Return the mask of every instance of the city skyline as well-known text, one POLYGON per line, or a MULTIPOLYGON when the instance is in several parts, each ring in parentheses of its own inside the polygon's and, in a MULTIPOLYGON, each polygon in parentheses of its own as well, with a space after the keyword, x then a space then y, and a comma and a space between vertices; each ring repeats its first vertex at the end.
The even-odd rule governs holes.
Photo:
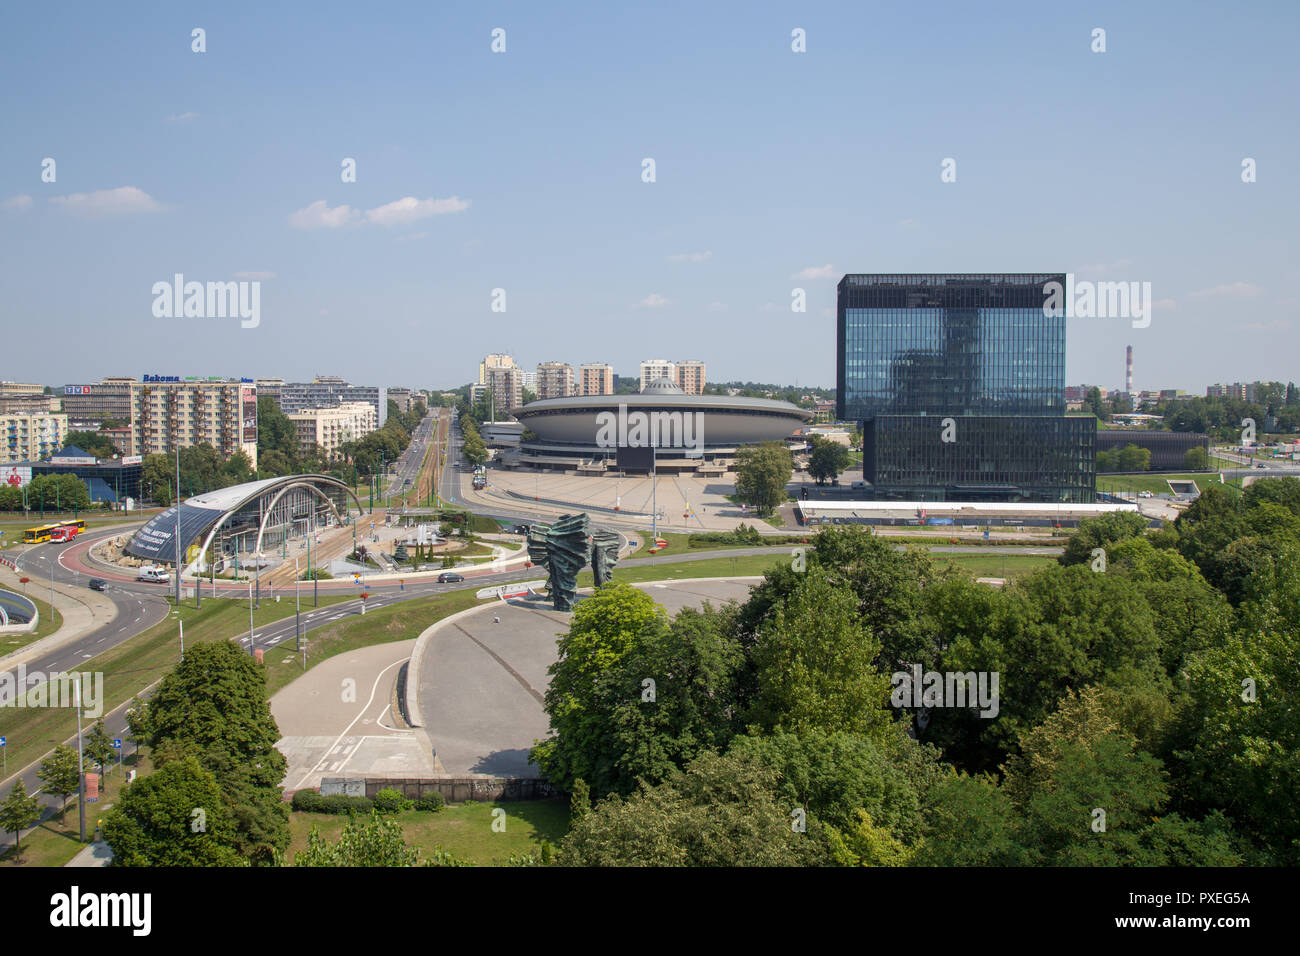
POLYGON ((261 13, 255 30, 226 9, 161 10, 128 26, 107 9, 14 10, 0 74, 16 91, 0 153, 0 241, 9 325, 66 345, 32 351, 2 377, 53 382, 172 368, 200 349, 204 367, 301 381, 328 367, 355 380, 454 386, 486 351, 601 361, 632 371, 644 356, 682 352, 708 361, 712 380, 833 383, 834 285, 844 273, 1066 270, 1083 280, 1151 282, 1155 313, 1149 329, 1110 319, 1069 322, 1067 381, 1121 386, 1125 344, 1136 348, 1138 384, 1201 391, 1214 381, 1293 378, 1286 365, 1300 343, 1297 267, 1288 255, 1297 131, 1274 117, 1295 113, 1296 83, 1282 82, 1300 12, 1287 6, 1227 20, 1207 6, 1178 16, 1104 3, 1083 14, 1024 6, 1027 16, 994 18, 953 3, 937 15, 836 5, 805 13, 761 4, 741 16, 671 5, 655 18, 591 5, 558 11, 401 8, 402 33, 344 5, 261 13), (259 283, 255 327, 237 318, 159 318, 156 288, 180 277, 198 283, 259 283), (48 62, 66 63, 57 83, 43 81, 48 62), (791 313, 792 290, 804 289, 806 313, 791 313), (1096 27, 1108 31, 1105 53, 1091 50, 1096 27), (506 29, 506 51, 492 53, 494 28, 506 29), (205 52, 192 52, 193 28, 205 30, 205 52), (793 30, 805 32, 806 53, 792 50, 793 30), (55 160, 55 181, 42 182, 45 158, 55 160), (645 159, 655 160, 655 181, 643 182, 645 159), (1257 170, 1256 182, 1242 182, 1245 159, 1257 170))

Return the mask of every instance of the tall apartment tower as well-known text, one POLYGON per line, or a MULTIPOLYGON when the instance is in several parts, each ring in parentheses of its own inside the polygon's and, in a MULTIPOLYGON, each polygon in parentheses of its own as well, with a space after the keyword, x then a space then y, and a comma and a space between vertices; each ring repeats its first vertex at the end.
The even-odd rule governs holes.
POLYGON ((1130 344, 1126 349, 1126 366, 1125 389, 1126 394, 1133 395, 1133 348, 1130 344))
POLYGON ((603 395, 614 394, 613 373, 612 366, 605 363, 585 363, 579 366, 578 389, 578 395, 603 395))
POLYGON ((489 369, 510 368, 517 368, 516 364, 511 355, 500 353, 494 353, 486 356, 479 366, 478 384, 488 384, 487 373, 489 369))
POLYGON ((675 383, 676 379, 676 369, 675 364, 663 359, 652 359, 640 362, 640 391, 645 391, 648 385, 657 379, 666 378, 675 383))
POLYGON ((560 362, 545 362, 538 365, 536 371, 536 392, 538 399, 562 398, 574 395, 574 371, 571 365, 560 362))
POLYGON ((676 375, 676 382, 683 392, 696 395, 703 394, 705 382, 705 362, 696 360, 683 360, 675 363, 676 375))

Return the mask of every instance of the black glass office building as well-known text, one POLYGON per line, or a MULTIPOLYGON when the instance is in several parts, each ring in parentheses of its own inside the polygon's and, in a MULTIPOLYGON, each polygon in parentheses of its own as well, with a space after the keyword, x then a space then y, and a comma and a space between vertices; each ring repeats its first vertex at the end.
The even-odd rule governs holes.
POLYGON ((1065 417, 1065 317, 1044 315, 1045 288, 1050 281, 1065 283, 1065 274, 897 275, 845 275, 838 286, 837 345, 838 417, 861 422, 864 435, 864 477, 872 486, 874 497, 910 500, 962 500, 1090 503, 1095 500, 1095 422, 1090 418, 1065 417))

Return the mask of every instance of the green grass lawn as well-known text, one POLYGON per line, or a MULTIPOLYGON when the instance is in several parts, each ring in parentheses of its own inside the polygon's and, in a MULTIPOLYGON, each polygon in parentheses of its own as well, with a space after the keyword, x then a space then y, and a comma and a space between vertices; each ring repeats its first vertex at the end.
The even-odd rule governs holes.
MULTIPOLYGON (((369 611, 365 615, 350 616, 305 634, 308 668, 335 655, 363 647, 415 638, 429 625, 445 617, 481 603, 475 596, 478 585, 369 611)), ((273 694, 303 674, 301 655, 294 652, 293 640, 268 651, 264 656, 267 674, 268 696, 273 694)))
POLYGON ((1175 474, 1153 473, 1145 475, 1128 475, 1118 476, 1098 475, 1097 480, 1097 490, 1110 493, 1142 491, 1149 491, 1156 494, 1169 492, 1167 480, 1191 480, 1196 482, 1198 488, 1204 489, 1209 483, 1219 483, 1218 472, 1202 472, 1187 474, 1175 474))
MULTIPOLYGON (((631 583, 692 578, 759 576, 777 564, 792 561, 793 545, 774 549, 772 554, 702 559, 696 561, 615 569, 614 579, 631 583)), ((967 570, 974 576, 1002 576, 1002 555, 933 555, 936 564, 946 561, 967 570)), ((1031 555, 1007 555, 1005 565, 1008 578, 1017 578, 1055 561, 1055 557, 1031 555)), ((579 574, 578 587, 592 587, 592 573, 588 570, 579 574)))
MULTIPOLYGON (((248 610, 246 601, 207 598, 199 611, 191 604, 182 605, 178 619, 174 610, 167 619, 154 627, 80 665, 82 671, 103 673, 103 712, 107 713, 130 699, 170 670, 179 660, 178 620, 184 621, 186 646, 202 641, 222 640, 248 633, 248 610)), ((8 767, 12 772, 39 758, 76 733, 76 713, 71 708, 49 707, 7 707, 0 710, 0 734, 8 737, 8 767)), ((254 627, 259 628, 294 614, 294 602, 263 600, 261 607, 254 612, 254 627)), ((354 599, 353 595, 321 597, 321 606, 354 599)))
MULTIPOLYGON (((542 800, 492 803, 472 802, 449 806, 436 813, 409 811, 388 817, 403 828, 407 843, 427 857, 437 849, 445 850, 460 858, 484 866, 504 863, 509 856, 539 855, 542 839, 554 845, 568 830, 569 808, 566 800, 542 800), (492 810, 498 807, 505 810, 505 830, 498 833, 492 830, 492 810)), ((318 827, 322 837, 331 842, 337 840, 347 819, 346 815, 292 812, 290 821, 291 847, 286 857, 290 863, 295 855, 304 848, 313 825, 318 827)))
MULTIPOLYGON (((31 632, 9 634, 0 639, 0 656, 8 654, 56 632, 62 625, 63 620, 59 611, 35 596, 31 591, 34 580, 28 587, 27 597, 36 605, 39 616, 37 627, 31 632)), ((5 588, 19 594, 23 593, 23 585, 7 586, 5 588)))
MULTIPOLYGON (((75 794, 69 798, 66 810, 47 819, 23 841, 20 855, 12 847, 0 857, 0 867, 64 867, 86 844, 80 842, 80 828, 77 805, 77 798, 75 794)), ((152 770, 152 762, 146 757, 133 755, 129 750, 121 769, 114 764, 101 780, 99 802, 87 805, 87 839, 93 840, 97 821, 117 800, 125 781, 125 769, 137 769, 142 776, 152 770)), ((43 803, 57 808, 57 799, 43 794, 39 797, 43 803)))

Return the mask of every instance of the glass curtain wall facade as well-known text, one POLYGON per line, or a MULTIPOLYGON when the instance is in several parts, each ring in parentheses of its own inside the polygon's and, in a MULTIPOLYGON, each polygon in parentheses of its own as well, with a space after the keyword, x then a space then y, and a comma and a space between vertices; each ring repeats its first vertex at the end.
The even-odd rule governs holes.
POLYGON ((1065 318, 1044 316, 1045 286, 1052 281, 1064 283, 1064 274, 845 275, 838 287, 837 342, 837 417, 861 422, 864 435, 864 474, 876 497, 915 500, 996 500, 1088 503, 1095 500, 1095 423, 1089 418, 1065 418, 1065 318), (944 418, 954 419, 945 442, 944 418))

